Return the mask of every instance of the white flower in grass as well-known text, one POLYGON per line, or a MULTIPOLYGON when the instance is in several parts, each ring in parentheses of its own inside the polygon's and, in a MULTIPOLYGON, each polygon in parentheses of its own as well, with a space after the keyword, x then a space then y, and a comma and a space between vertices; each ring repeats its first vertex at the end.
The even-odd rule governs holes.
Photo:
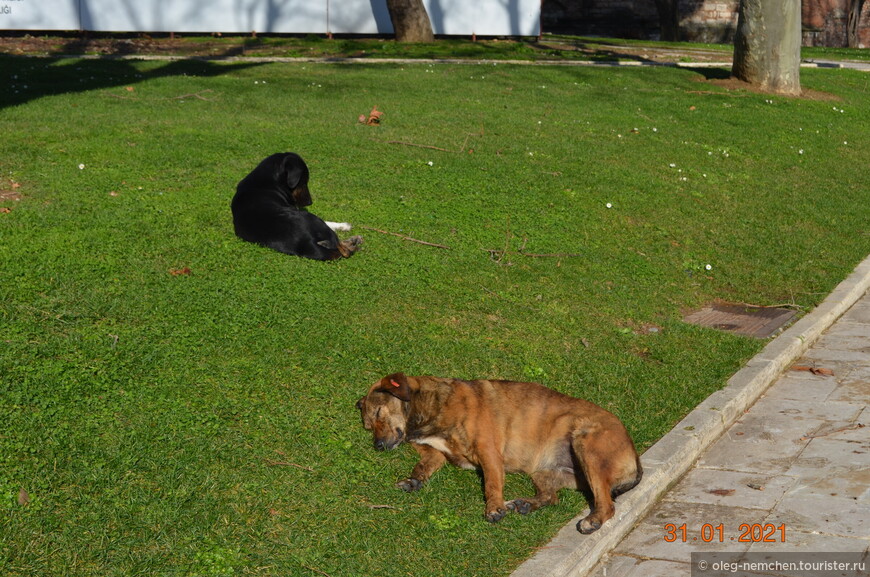
POLYGON ((611 209, 613 205, 611 205, 613 204, 609 202, 605 204, 606 208, 611 209))
POLYGON ((85 168, 85 164, 81 163, 78 166, 78 167, 80 170, 84 170, 85 168))
POLYGON ((706 264, 705 266, 705 270, 709 271, 712 270, 712 265, 710 264, 706 264))
POLYGON ((435 165, 434 164, 433 161, 429 161, 428 160, 427 165, 431 167, 435 165))

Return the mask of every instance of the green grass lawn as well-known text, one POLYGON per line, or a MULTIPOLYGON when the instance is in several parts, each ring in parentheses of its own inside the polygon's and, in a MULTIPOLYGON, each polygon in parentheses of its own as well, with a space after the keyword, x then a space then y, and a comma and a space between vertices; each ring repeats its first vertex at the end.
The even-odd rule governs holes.
MULTIPOLYGON (((765 343, 683 324, 682 312, 714 299, 811 309, 870 252, 870 75, 844 70, 803 70, 801 83, 831 99, 791 99, 724 89, 693 70, 478 65, 152 62, 0 58, 0 208, 0 352, 0 572, 5 576, 506 575, 585 506, 581 495, 565 491, 560 505, 491 525, 484 521, 481 485, 475 473, 445 467, 421 493, 408 495, 392 487, 416 462, 410 447, 378 454, 353 405, 373 381, 390 372, 534 380, 600 404, 620 416, 643 451, 756 353, 765 343), (329 220, 349 220, 365 238, 364 249, 349 260, 322 264, 283 255, 237 240, 228 208, 236 184, 267 154, 296 150, 311 168, 312 211, 329 220), (357 122, 375 106, 385 114, 379 127, 357 122), (364 226, 447 246, 427 247, 364 226)), ((525 478, 511 476, 508 499, 532 491, 525 478)))

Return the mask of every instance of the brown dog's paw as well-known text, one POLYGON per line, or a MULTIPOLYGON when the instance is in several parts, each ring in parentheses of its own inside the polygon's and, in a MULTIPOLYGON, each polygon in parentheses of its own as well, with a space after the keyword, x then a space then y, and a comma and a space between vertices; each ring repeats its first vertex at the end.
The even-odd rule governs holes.
POLYGON ((410 478, 398 482, 396 486, 406 492, 412 492, 420 490, 424 483, 417 479, 410 478))
POLYGON ((486 520, 492 523, 496 523, 500 521, 507 513, 507 509, 497 509, 497 510, 486 513, 486 520))
POLYGON ((601 522, 594 520, 590 520, 590 517, 586 517, 577 523, 577 530, 583 534, 590 534, 598 530, 601 526, 601 522))
POLYGON ((510 510, 514 511, 520 514, 525 515, 529 514, 532 510, 532 504, 526 500, 520 499, 516 499, 511 501, 506 502, 506 507, 510 510))

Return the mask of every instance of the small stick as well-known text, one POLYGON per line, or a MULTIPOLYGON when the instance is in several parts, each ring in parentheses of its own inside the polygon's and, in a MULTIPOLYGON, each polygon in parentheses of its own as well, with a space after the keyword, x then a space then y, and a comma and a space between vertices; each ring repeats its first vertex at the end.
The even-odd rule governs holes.
POLYGON ((453 152, 453 151, 443 148, 428 145, 424 145, 406 142, 400 141, 388 141, 387 144, 395 144, 423 148, 436 150, 446 152, 453 152))
POLYGON ((866 426, 861 423, 856 423, 858 424, 843 427, 830 431, 823 433, 816 434, 812 435, 808 435, 801 437, 801 440, 809 440, 822 437, 833 434, 841 432, 863 428, 866 426))
POLYGON ((358 228, 369 230, 383 234, 395 236, 403 239, 404 240, 438 248, 447 249, 451 247, 440 244, 433 243, 412 238, 408 236, 363 225, 357 225, 358 228))
POLYGON ((272 466, 290 466, 294 467, 311 472, 314 472, 314 469, 309 467, 290 462, 277 461, 265 460, 266 465, 271 467, 272 466))
POLYGON ((187 98, 192 97, 198 98, 205 101, 212 101, 200 95, 203 93, 213 92, 210 88, 196 93, 184 94, 173 98, 179 100, 187 98))
MULTIPOLYGON (((520 250, 515 252, 519 255, 532 258, 551 258, 574 257, 581 257, 585 255, 578 253, 531 253, 520 250)), ((492 257, 496 257, 496 255, 501 255, 498 259, 500 261, 506 251, 498 249, 481 249, 490 253, 492 257)))
POLYGON ((309 565, 302 564, 302 567, 311 571, 318 574, 323 575, 327 577, 331 577, 329 574, 316 568, 308 566, 309 565))

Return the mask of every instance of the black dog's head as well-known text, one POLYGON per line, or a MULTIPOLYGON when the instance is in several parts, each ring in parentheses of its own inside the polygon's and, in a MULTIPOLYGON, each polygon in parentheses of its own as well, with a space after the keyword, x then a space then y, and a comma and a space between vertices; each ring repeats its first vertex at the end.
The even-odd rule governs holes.
POLYGON ((306 164, 300 156, 292 152, 275 154, 264 160, 262 164, 268 163, 269 168, 273 171, 274 181, 282 187, 286 186, 294 205, 299 208, 311 205, 312 201, 308 187, 309 175, 309 170, 306 164))

